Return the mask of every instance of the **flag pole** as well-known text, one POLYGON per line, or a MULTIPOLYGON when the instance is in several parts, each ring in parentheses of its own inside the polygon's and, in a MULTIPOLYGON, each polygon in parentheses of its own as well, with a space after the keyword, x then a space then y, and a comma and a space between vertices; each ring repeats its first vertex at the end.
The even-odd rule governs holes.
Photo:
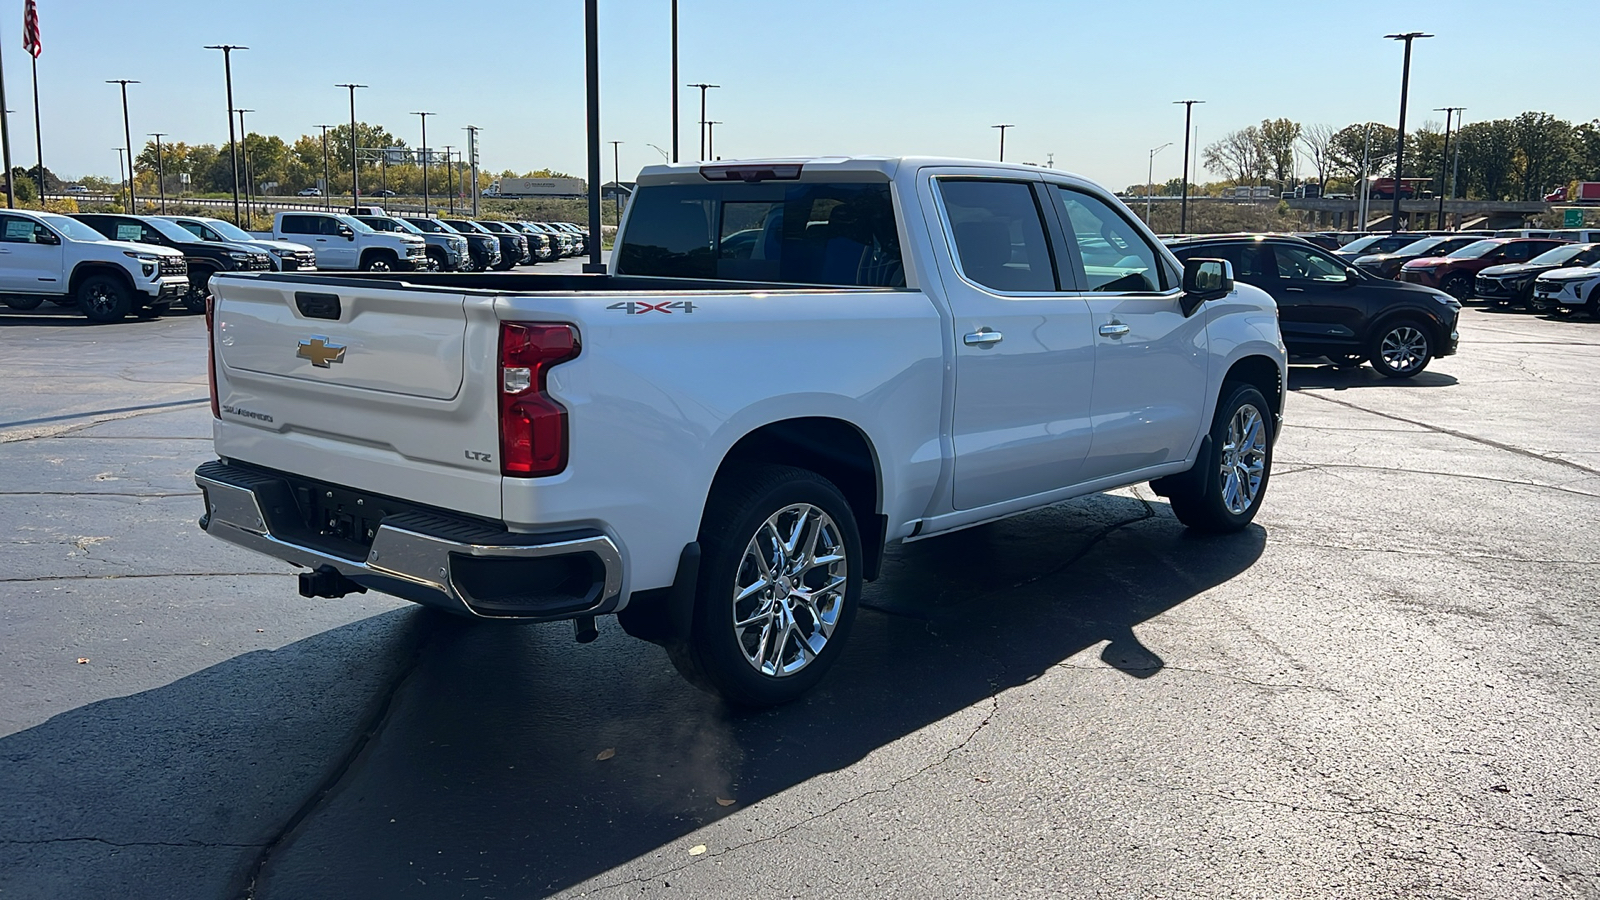
POLYGON ((16 208, 14 179, 12 175, 11 158, 11 144, 9 132, 9 114, 6 103, 4 84, 3 62, 0 62, 0 146, 0 155, 3 159, 6 183, 6 208, 16 208))
POLYGON ((41 208, 43 208, 46 195, 46 187, 45 170, 42 158, 42 146, 41 127, 39 121, 39 110, 40 112, 37 75, 37 57, 32 57, 32 81, 35 119, 36 155, 38 162, 36 172, 36 179, 41 208))

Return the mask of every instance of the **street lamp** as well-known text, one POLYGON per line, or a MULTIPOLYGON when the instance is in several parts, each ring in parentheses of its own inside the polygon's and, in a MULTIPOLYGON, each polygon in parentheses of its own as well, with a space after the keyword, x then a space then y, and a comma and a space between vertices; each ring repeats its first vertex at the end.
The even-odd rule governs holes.
POLYGON ((349 89, 350 121, 350 135, 352 170, 352 205, 359 203, 359 181, 357 147, 358 146, 354 97, 356 89, 369 87, 365 85, 352 83, 342 83, 334 86, 349 89))
POLYGON ((618 224, 620 224, 622 209, 620 198, 621 185, 620 180, 619 151, 619 147, 622 141, 610 141, 613 147, 614 157, 614 200, 618 224))
POLYGON ((325 209, 331 209, 331 187, 328 144, 328 129, 335 126, 324 124, 313 126, 321 129, 324 166, 324 176, 322 188, 325 209))
MULTIPOLYGON (((127 152, 128 166, 129 214, 134 214, 136 210, 136 195, 135 186, 132 178, 134 157, 131 147, 131 132, 129 126, 129 120, 126 89, 127 85, 141 83, 137 80, 121 79, 106 80, 107 83, 120 85, 124 117, 125 137, 127 152)), ((7 176, 9 182, 10 174, 8 169, 7 176)))
POLYGON ((666 150, 652 143, 647 143, 645 145, 655 150, 663 156, 664 162, 669 162, 673 161, 666 150))
POLYGON ((1147 201, 1146 222, 1148 226, 1151 221, 1151 215, 1152 209, 1151 202, 1151 197, 1153 186, 1153 158, 1161 151, 1173 145, 1171 141, 1149 151, 1149 163, 1147 171, 1147 186, 1146 197, 1147 201))
POLYGON ((478 215, 479 191, 477 133, 481 129, 476 125, 463 126, 468 135, 468 160, 470 164, 472 180, 471 194, 472 202, 472 214, 475 219, 478 215))
POLYGON ((705 83, 693 83, 685 86, 701 89, 701 104, 700 127, 701 133, 700 142, 700 161, 706 160, 708 155, 707 141, 706 99, 708 90, 720 88, 720 85, 705 83))
POLYGON ((671 136, 672 152, 670 162, 677 162, 679 150, 679 94, 677 87, 679 74, 678 67, 678 0, 671 0, 671 70, 670 74, 672 87, 671 108, 672 127, 671 136))
POLYGON ((240 157, 243 163, 244 183, 244 209, 246 217, 253 217, 254 213, 251 208, 252 186, 250 163, 248 152, 248 131, 245 124, 245 114, 256 111, 252 109, 236 109, 239 119, 240 141, 240 157))
POLYGON ((249 50, 244 45, 206 45, 204 49, 220 50, 224 53, 226 91, 228 112, 229 142, 231 171, 233 179, 233 194, 234 220, 236 225, 240 224, 240 208, 238 166, 234 127, 234 112, 231 81, 231 52, 235 50, 249 50))
POLYGON ((1401 194, 1403 183, 1405 128, 1412 46, 1413 40, 1421 38, 1430 38, 1434 35, 1419 32, 1384 35, 1386 39, 1403 41, 1405 45, 1400 103, 1399 123, 1397 137, 1397 150, 1391 221, 1391 232, 1398 232, 1400 228, 1401 194))
POLYGON ((706 121, 706 147, 708 158, 713 161, 717 159, 714 152, 714 126, 720 124, 725 124, 720 121, 706 121))
POLYGON ((162 149, 161 138, 167 133, 150 133, 150 135, 156 139, 156 146, 158 158, 158 190, 160 198, 160 208, 162 213, 166 213, 164 186, 164 158, 162 149))
POLYGON ((1443 229, 1444 217, 1444 205, 1448 183, 1449 148, 1451 129, 1452 114, 1465 109, 1461 107, 1435 108, 1435 111, 1444 111, 1447 115, 1443 149, 1441 159, 1440 186, 1438 212, 1436 218, 1436 228, 1443 229))
POLYGON ((124 182, 129 181, 125 175, 124 156, 125 151, 123 147, 116 147, 119 157, 119 181, 124 182))
POLYGON ((429 205, 428 162, 428 152, 426 133, 426 118, 435 113, 427 112, 412 112, 421 118, 422 145, 423 205, 423 215, 427 218, 429 205))
POLYGON ((1186 106, 1185 125, 1184 157, 1182 172, 1182 194, 1179 233, 1187 233, 1187 208, 1189 181, 1189 170, 1192 106, 1198 103, 1202 104, 1207 101, 1191 99, 1187 100, 1173 101, 1174 105, 1181 104, 1186 106))
POLYGON ((1000 162, 1005 162, 1005 132, 1006 128, 1016 128, 1016 125, 990 125, 990 128, 998 128, 1000 131, 1000 162))
POLYGON ((447 192, 449 208, 449 213, 453 217, 455 212, 454 203, 455 197, 453 183, 453 174, 452 151, 453 149, 451 145, 444 145, 446 167, 447 171, 447 192))

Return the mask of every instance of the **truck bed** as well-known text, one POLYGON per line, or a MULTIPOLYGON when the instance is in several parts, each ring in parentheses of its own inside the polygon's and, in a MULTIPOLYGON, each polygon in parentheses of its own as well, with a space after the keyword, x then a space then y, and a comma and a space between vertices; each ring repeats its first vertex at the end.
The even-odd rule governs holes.
POLYGON ((255 273, 255 277, 309 285, 362 287, 399 286, 460 292, 466 290, 516 294, 587 293, 595 294, 712 292, 741 293, 783 291, 803 291, 808 293, 887 292, 916 290, 911 288, 850 286, 846 287, 768 282, 736 281, 721 279, 692 279, 600 274, 556 274, 493 272, 355 272, 338 274, 255 273))

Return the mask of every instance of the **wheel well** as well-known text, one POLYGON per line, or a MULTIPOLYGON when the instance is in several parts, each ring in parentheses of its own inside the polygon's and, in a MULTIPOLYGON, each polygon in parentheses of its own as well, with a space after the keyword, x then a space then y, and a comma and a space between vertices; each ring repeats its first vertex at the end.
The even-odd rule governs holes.
POLYGON ((744 436, 727 453, 718 469, 717 478, 742 463, 773 463, 803 468, 825 477, 843 493, 855 516, 862 539, 866 578, 875 578, 879 569, 886 530, 886 518, 879 514, 880 480, 874 452, 865 436, 854 426, 842 420, 822 417, 807 417, 780 421, 763 426, 744 436))
POLYGON ((109 263, 100 263, 88 262, 77 265, 71 274, 68 285, 68 294, 75 296, 82 282, 90 276, 100 274, 106 274, 118 279, 124 287, 131 291, 135 291, 135 284, 127 272, 120 267, 109 263))
POLYGON ((1252 385, 1260 391, 1275 411, 1279 413, 1283 411, 1283 388, 1281 371, 1276 362, 1265 356, 1248 356, 1236 361, 1228 372, 1223 384, 1240 383, 1252 385))
POLYGON ((387 256, 392 258, 398 260, 398 255, 390 248, 368 248, 361 253, 359 264, 365 264, 367 261, 375 256, 387 256))

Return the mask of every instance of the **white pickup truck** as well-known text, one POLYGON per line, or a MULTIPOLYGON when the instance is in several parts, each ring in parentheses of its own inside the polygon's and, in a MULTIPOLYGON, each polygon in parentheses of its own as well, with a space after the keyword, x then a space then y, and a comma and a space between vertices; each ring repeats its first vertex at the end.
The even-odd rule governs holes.
POLYGON ((427 267, 426 242, 418 235, 377 231, 353 216, 334 213, 304 212, 276 212, 272 232, 252 235, 262 238, 310 246, 315 252, 315 266, 320 270, 407 271, 427 267))
POLYGON ((79 220, 55 213, 7 210, 0 214, 0 297, 11 309, 32 310, 47 299, 60 306, 75 306, 94 323, 118 322, 130 314, 146 317, 163 314, 174 300, 184 297, 190 289, 186 257, 178 250, 141 243, 111 240, 79 220))
POLYGON ((1195 258, 1182 266, 1110 192, 1059 170, 942 159, 826 158, 650 167, 642 173, 606 275, 442 274, 318 277, 263 273, 218 275, 212 333, 216 460, 197 469, 209 534, 303 566, 301 594, 334 597, 371 588, 481 619, 573 620, 580 642, 595 635, 595 616, 616 612, 627 632, 663 643, 686 676, 740 705, 780 704, 809 689, 843 651, 863 581, 877 577, 886 543, 930 538, 1093 492, 1150 481, 1187 526, 1216 532, 1242 529, 1261 507, 1284 400, 1285 352, 1272 299, 1234 280, 1227 262, 1195 258))

